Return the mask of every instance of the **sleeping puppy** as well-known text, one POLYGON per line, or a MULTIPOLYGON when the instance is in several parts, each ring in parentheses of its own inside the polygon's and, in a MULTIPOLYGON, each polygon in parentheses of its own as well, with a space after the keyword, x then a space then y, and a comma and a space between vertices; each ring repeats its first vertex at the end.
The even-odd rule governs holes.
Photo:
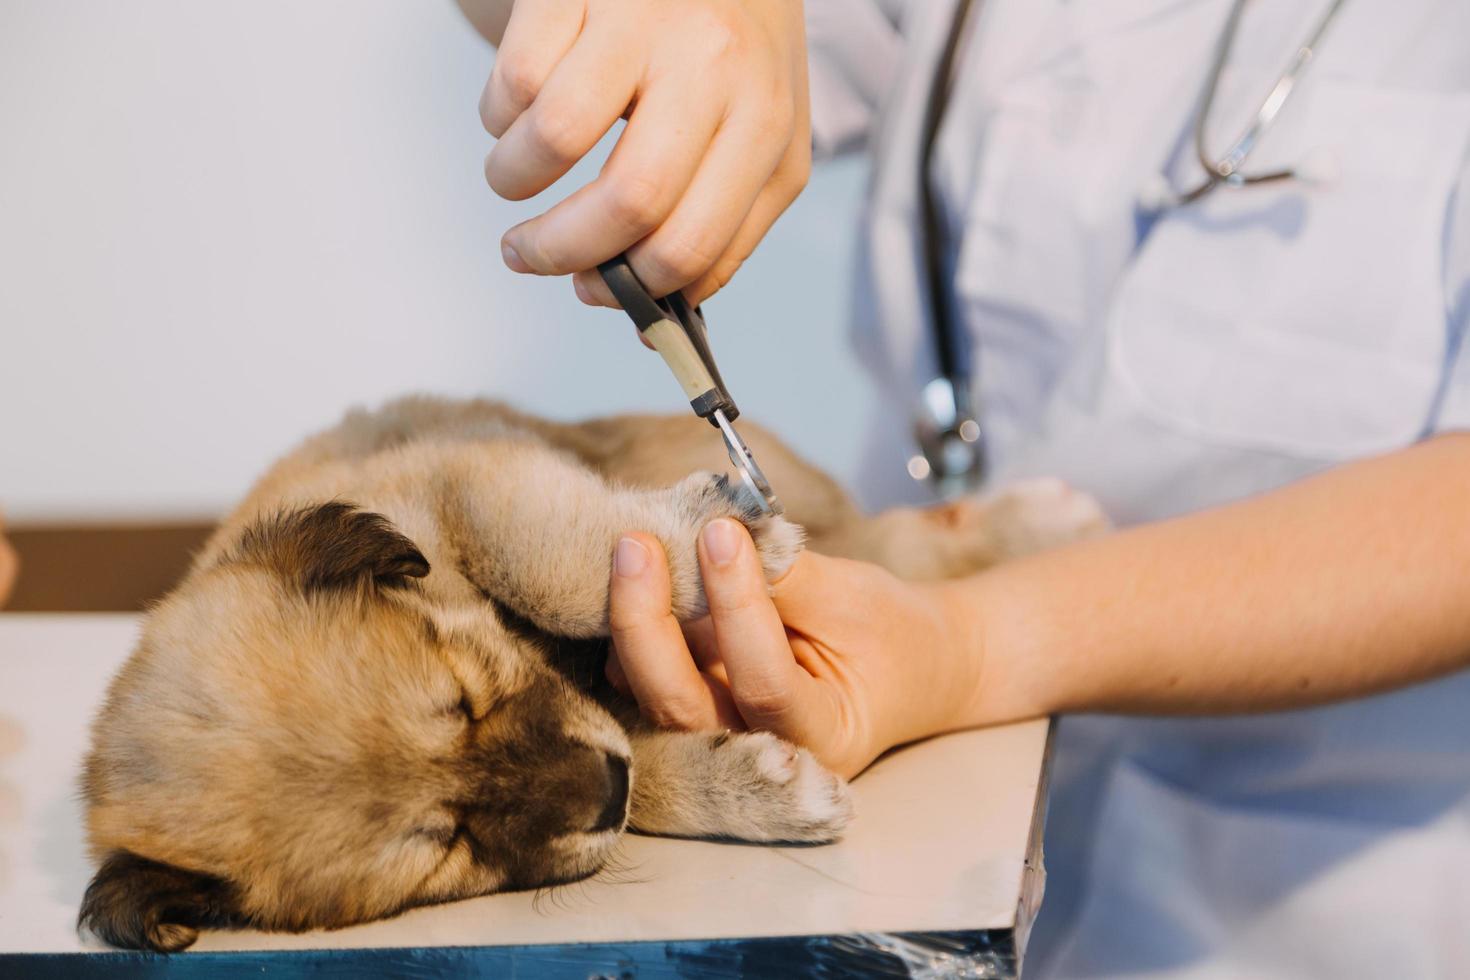
POLYGON ((763 517, 749 493, 727 478, 720 439, 697 418, 627 417, 564 425, 529 417, 500 404, 416 398, 352 416, 277 463, 212 537, 181 584, 148 615, 136 650, 115 678, 97 720, 83 778, 87 826, 98 869, 84 899, 79 921, 116 946, 167 951, 188 947, 203 927, 293 930, 345 926, 430 903, 572 881, 598 871, 623 831, 769 842, 824 842, 837 838, 852 812, 845 785, 808 754, 766 733, 680 733, 650 729, 602 683, 611 552, 627 529, 653 533, 669 555, 675 614, 687 621, 706 612, 694 542, 714 517, 738 518, 750 529, 770 579, 787 570, 805 541, 818 551, 873 560, 910 579, 954 576, 1103 526, 1089 500, 1047 480, 995 498, 864 516, 833 482, 758 428, 746 428, 750 443, 788 507, 789 518, 763 517))

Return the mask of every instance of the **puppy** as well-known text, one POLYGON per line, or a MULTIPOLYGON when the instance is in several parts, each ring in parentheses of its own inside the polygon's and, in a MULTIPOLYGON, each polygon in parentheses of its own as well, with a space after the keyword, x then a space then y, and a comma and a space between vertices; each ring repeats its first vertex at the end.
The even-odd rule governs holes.
POLYGON ((623 831, 769 842, 822 842, 836 839, 852 813, 845 784, 806 753, 766 733, 680 733, 650 729, 602 683, 611 553, 621 532, 640 529, 656 535, 669 555, 675 615, 686 621, 706 612, 694 541, 708 520, 731 516, 749 527, 770 579, 788 569, 805 540, 820 552, 870 559, 909 579, 953 576, 1102 527, 1101 516, 1087 499, 1047 481, 989 500, 866 516, 826 477, 755 426, 745 432, 788 508, 789 519, 763 516, 748 492, 719 472, 727 466, 716 434, 695 418, 626 417, 564 425, 533 418, 496 403, 412 398, 348 418, 278 462, 211 538, 180 585, 147 615, 139 645, 114 680, 94 726, 83 782, 87 827, 97 870, 80 910, 80 923, 117 946, 173 952, 191 945, 201 928, 306 929, 349 925, 429 903, 572 881, 598 871, 623 831))

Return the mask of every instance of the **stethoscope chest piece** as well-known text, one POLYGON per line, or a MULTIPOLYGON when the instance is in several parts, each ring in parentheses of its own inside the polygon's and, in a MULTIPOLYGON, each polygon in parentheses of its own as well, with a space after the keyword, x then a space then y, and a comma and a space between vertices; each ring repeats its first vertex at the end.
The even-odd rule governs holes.
POLYGON ((938 377, 932 380, 923 389, 921 406, 915 416, 914 435, 920 451, 908 459, 907 470, 912 479, 930 483, 941 498, 951 498, 976 491, 983 480, 985 469, 983 434, 971 402, 968 384, 961 378, 938 377))

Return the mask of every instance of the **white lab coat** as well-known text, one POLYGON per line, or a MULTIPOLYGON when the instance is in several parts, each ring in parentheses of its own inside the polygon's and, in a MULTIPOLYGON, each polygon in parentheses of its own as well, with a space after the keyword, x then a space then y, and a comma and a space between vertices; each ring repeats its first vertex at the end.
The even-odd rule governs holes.
MULTIPOLYGON (((1296 92, 1246 171, 1310 161, 1335 179, 1222 190, 1149 223, 1135 207, 1139 190, 1161 169, 1182 189, 1202 176, 1191 146, 1193 115, 1230 0, 975 0, 981 10, 956 68, 954 93, 936 149, 936 173, 953 249, 955 307, 978 347, 975 367, 995 481, 1056 474, 1093 493, 1123 523, 1160 518, 1269 489, 1348 459, 1395 449, 1443 429, 1470 427, 1470 350, 1460 351, 1470 312, 1470 3, 1459 0, 1348 0, 1296 92)), ((1179 721, 1076 718, 1062 724, 1047 841, 1049 887, 1028 960, 1028 976, 1271 977, 1470 976, 1470 674, 1340 707, 1240 719, 1179 721)), ((950 20, 951 0, 808 0, 815 144, 820 152, 870 146, 876 166, 862 227, 855 337, 890 398, 878 413, 864 482, 890 500, 920 493, 904 473, 910 410, 934 372, 916 241, 917 140, 934 60, 950 20)), ((1234 139, 1324 8, 1327 0, 1257 0, 1249 6, 1208 127, 1216 151, 1234 139)))

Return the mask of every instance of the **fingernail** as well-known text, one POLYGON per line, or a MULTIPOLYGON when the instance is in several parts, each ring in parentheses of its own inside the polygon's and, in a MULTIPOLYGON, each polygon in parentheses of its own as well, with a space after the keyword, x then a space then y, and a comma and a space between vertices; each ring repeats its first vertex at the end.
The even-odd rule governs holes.
POLYGON ((718 519, 708 524, 702 533, 706 554, 713 563, 720 566, 726 565, 736 557, 739 549, 739 536, 734 522, 728 519, 718 519))
POLYGON ((647 549, 638 541, 629 537, 622 537, 616 546, 614 558, 614 571, 619 577, 631 578, 639 576, 647 566, 648 558, 647 549))
POLYGON ((503 260, 507 267, 518 273, 528 273, 532 271, 512 245, 507 241, 502 241, 502 252, 503 260))

